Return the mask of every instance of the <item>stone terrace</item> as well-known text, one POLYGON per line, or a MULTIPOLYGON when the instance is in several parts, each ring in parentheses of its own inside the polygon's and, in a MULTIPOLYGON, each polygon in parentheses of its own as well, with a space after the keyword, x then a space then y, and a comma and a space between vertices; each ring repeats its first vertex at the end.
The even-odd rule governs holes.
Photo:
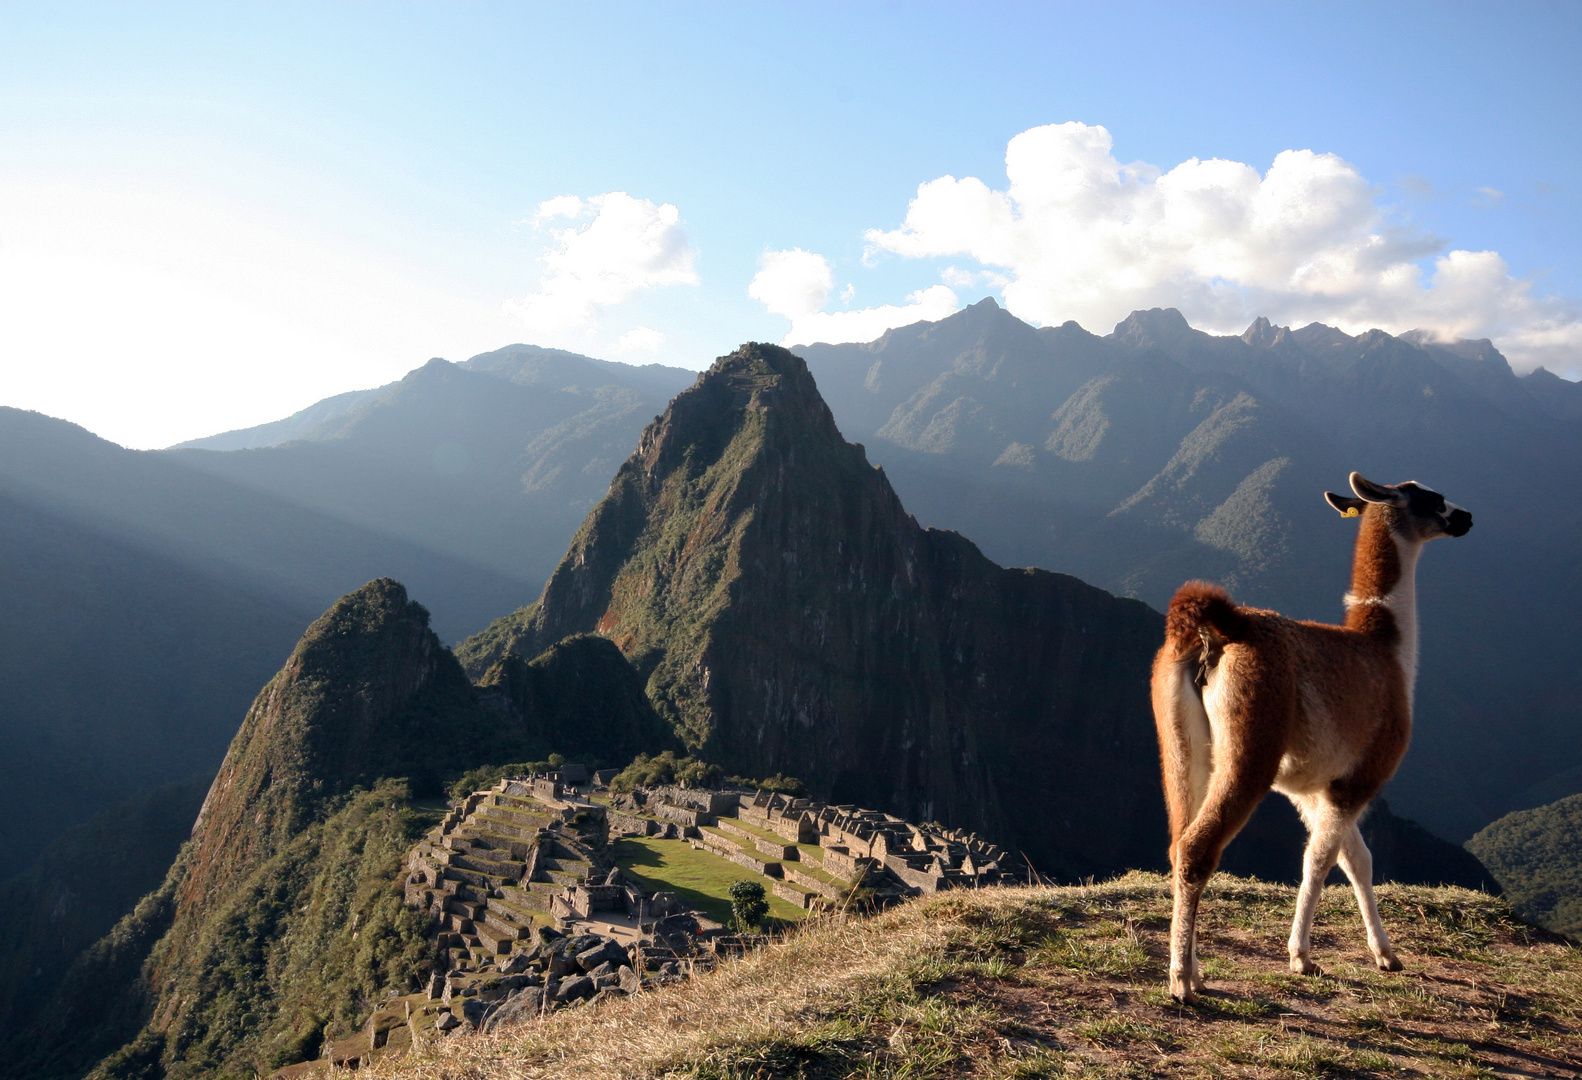
POLYGON ((407 856, 405 898, 409 905, 428 912, 435 921, 437 958, 442 969, 496 961, 530 944, 533 928, 589 916, 596 910, 635 908, 641 894, 613 880, 604 845, 604 807, 565 793, 557 781, 501 780, 494 789, 470 794, 407 856))
POLYGON ((847 805, 836 806, 764 791, 754 793, 695 790, 670 787, 635 791, 615 798, 609 816, 609 834, 677 836, 762 876, 775 895, 805 908, 842 904, 855 887, 869 887, 881 901, 942 891, 1024 881, 1026 875, 1010 864, 1005 851, 969 833, 909 823, 892 815, 847 805))

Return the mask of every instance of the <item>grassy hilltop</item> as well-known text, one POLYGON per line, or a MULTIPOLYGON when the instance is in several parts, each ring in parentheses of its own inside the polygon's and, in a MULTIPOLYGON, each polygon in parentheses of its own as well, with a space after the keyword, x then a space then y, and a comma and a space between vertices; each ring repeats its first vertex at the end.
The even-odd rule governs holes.
POLYGON ((907 904, 871 920, 814 922, 787 940, 689 983, 600 1008, 575 1010, 492 1034, 457 1037, 373 1068, 373 1076, 396 1078, 656 1077, 719 1078, 1179 1076, 1213 1077, 1582 1075, 1582 953, 1574 944, 1519 922, 1503 900, 1461 889, 1383 886, 1379 906, 1409 969, 1389 975, 1372 969, 1349 890, 1327 890, 1315 930, 1315 946, 1327 973, 1310 979, 1289 974, 1283 963, 1294 889, 1221 876, 1206 894, 1201 952, 1211 991, 1195 1008, 1174 1004, 1163 988, 1170 899, 1165 879, 1134 873, 1101 886, 985 889, 907 904))

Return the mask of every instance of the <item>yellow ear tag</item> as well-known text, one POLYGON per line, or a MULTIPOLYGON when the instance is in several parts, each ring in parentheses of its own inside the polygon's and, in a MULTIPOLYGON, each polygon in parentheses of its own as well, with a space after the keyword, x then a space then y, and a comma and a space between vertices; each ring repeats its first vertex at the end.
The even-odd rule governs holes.
POLYGON ((1342 514, 1343 517, 1351 518, 1360 516, 1361 512, 1359 508, 1352 506, 1346 509, 1342 514))

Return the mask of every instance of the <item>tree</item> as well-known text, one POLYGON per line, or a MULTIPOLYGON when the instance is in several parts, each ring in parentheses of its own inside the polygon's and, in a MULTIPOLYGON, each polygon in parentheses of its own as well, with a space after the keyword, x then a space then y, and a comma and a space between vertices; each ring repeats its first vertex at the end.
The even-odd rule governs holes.
POLYGON ((732 900, 732 909, 733 919, 738 933, 745 933, 758 929, 769 910, 763 885, 756 882, 743 880, 733 883, 728 890, 732 900))

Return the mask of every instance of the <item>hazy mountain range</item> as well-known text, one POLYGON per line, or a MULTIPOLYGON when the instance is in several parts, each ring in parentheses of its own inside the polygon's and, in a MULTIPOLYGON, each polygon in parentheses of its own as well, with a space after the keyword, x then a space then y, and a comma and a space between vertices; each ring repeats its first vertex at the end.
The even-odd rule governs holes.
MULTIPOLYGON (((1353 467, 1383 481, 1419 478, 1473 510, 1478 525, 1466 540, 1432 548, 1421 569, 1425 648, 1416 741, 1390 797, 1396 808, 1459 840, 1506 811, 1582 791, 1582 635, 1577 634, 1582 582, 1573 566, 1582 508, 1582 388, 1541 371, 1518 379, 1487 342, 1445 345, 1375 332, 1354 338, 1320 325, 1289 331, 1259 322, 1238 338, 1201 335, 1172 311, 1137 312, 1104 338, 1070 325, 1033 329, 986 301, 938 323, 900 328, 869 344, 801 348, 843 436, 862 443, 920 523, 960 530, 997 563, 1050 568, 1157 607, 1188 576, 1224 580, 1240 598, 1308 617, 1338 618, 1353 530, 1320 501, 1353 467)), ((696 373, 617 364, 516 345, 456 365, 434 360, 389 386, 334 397, 281 421, 159 452, 127 452, 60 420, 0 409, 0 566, 11 599, 0 672, 2 828, 21 828, 22 810, 54 794, 73 794, 26 834, 40 839, 118 798, 213 769, 248 702, 316 611, 375 576, 398 577, 429 607, 440 639, 454 642, 534 598, 647 423, 696 373)))
MULTIPOLYGON (((185 465, 518 581, 524 599, 536 595, 578 524, 604 492, 642 427, 697 376, 695 372, 655 365, 637 367, 517 344, 455 365, 437 358, 386 387, 329 398, 286 420, 181 444, 169 456, 185 465)), ((432 600, 442 636, 477 630, 480 612, 470 607, 452 613, 448 602, 438 596, 432 600)), ((500 611, 498 596, 485 620, 500 611)))
POLYGON ((306 625, 340 596, 379 576, 396 576, 424 597, 442 640, 455 641, 536 596, 571 536, 647 423, 695 372, 609 363, 520 345, 455 365, 435 360, 388 387, 336 397, 276 424, 199 441, 249 448, 278 438, 287 444, 265 449, 129 451, 62 420, 0 407, 0 592, 7 604, 0 625, 0 837, 20 853, 12 866, 21 871, 50 836, 118 801, 168 782, 211 776, 251 698, 281 663, 306 625))

